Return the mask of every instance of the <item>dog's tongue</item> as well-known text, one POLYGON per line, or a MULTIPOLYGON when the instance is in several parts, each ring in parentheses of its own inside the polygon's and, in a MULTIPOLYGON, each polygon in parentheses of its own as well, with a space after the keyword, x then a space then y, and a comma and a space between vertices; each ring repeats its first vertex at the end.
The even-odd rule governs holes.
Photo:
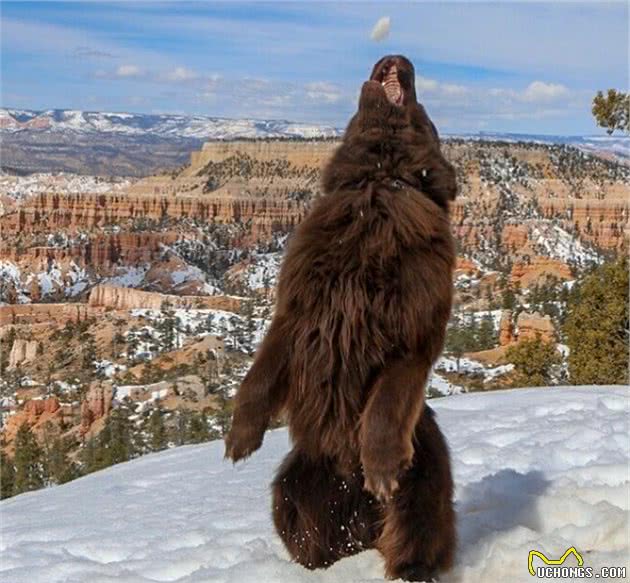
POLYGON ((393 103, 398 103, 400 99, 401 93, 401 89, 397 74, 397 69, 395 65, 389 69, 382 83, 386 94, 389 101, 393 103))

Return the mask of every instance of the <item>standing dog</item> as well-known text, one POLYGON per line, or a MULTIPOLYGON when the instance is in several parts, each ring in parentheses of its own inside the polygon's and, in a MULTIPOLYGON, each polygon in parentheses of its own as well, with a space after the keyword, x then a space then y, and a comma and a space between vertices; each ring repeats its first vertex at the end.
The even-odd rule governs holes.
POLYGON ((292 557, 307 568, 326 567, 341 558, 374 546, 384 555, 387 576, 414 581, 429 580, 452 565, 455 542, 455 523, 452 502, 453 489, 448 450, 431 409, 424 402, 424 387, 432 366, 442 350, 452 302, 452 275, 456 255, 449 225, 448 208, 457 191, 454 169, 442 156, 437 132, 415 95, 413 65, 401 55, 382 58, 362 88, 358 111, 347 126, 344 139, 323 172, 323 193, 292 236, 279 277, 276 311, 271 326, 236 396, 232 429, 226 439, 226 456, 237 462, 259 448, 271 418, 286 411, 294 447, 282 464, 273 483, 273 515, 276 528, 292 557))

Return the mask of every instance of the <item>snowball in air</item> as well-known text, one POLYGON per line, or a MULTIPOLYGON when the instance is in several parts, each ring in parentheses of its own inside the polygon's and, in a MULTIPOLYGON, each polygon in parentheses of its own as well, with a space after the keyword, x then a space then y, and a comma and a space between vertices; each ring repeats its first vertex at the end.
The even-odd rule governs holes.
POLYGON ((391 22, 390 17, 382 17, 377 22, 372 30, 371 35, 371 39, 378 42, 384 39, 389 35, 391 22))

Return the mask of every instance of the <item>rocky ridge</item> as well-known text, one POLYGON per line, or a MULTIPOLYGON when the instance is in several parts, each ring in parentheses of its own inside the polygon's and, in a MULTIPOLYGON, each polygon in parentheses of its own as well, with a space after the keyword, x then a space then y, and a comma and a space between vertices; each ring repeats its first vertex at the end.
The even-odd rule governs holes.
MULTIPOLYGON (((0 387, 0 415, 12 420, 10 436, 24 420, 39 431, 47 421, 72 427, 73 436, 86 440, 98 433, 123 392, 132 401, 138 416, 160 402, 174 411, 190 406, 217 413, 213 422, 222 428, 232 391, 246 371, 272 313, 273 290, 286 241, 319 193, 319 171, 336 145, 335 141, 241 141, 210 143, 191 156, 191 163, 180 170, 105 189, 72 190, 32 188, 22 196, 14 185, 0 214, 0 343, 12 336, 6 367, 8 382, 0 387), (185 390, 172 387, 193 376, 185 390)), ((562 146, 452 140, 443 149, 456 166, 462 192, 451 210, 454 235, 459 244, 456 313, 491 321, 496 336, 485 343, 490 349, 468 353, 463 373, 448 355, 432 377, 430 389, 442 395, 463 390, 466 370, 485 388, 509 385, 511 365, 504 360, 507 348, 531 337, 557 343, 557 318, 537 313, 535 299, 539 287, 549 283, 565 291, 582 269, 626 248, 628 236, 629 168, 562 146), (499 309, 507 290, 513 292, 515 311, 499 309)))

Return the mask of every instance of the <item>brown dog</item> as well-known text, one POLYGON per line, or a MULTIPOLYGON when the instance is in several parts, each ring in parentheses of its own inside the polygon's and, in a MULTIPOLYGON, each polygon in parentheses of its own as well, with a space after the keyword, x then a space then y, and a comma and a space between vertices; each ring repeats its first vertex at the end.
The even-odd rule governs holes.
POLYGON ((387 576, 414 581, 428 580, 452 565, 455 537, 449 452, 431 411, 424 403, 424 387, 432 365, 441 352, 452 301, 452 273, 456 256, 449 228, 448 205, 457 192, 454 170, 441 154, 437 132, 415 95, 413 65, 403 56, 389 56, 379 61, 362 89, 358 111, 348 125, 343 142, 324 170, 322 195, 292 236, 279 277, 276 311, 271 326, 236 396, 232 429, 226 439, 226 455, 237 462, 259 448, 271 418, 286 411, 294 447, 281 466, 273 485, 273 514, 276 527, 293 559, 309 568, 326 567, 338 559, 375 546, 385 556, 387 576))

